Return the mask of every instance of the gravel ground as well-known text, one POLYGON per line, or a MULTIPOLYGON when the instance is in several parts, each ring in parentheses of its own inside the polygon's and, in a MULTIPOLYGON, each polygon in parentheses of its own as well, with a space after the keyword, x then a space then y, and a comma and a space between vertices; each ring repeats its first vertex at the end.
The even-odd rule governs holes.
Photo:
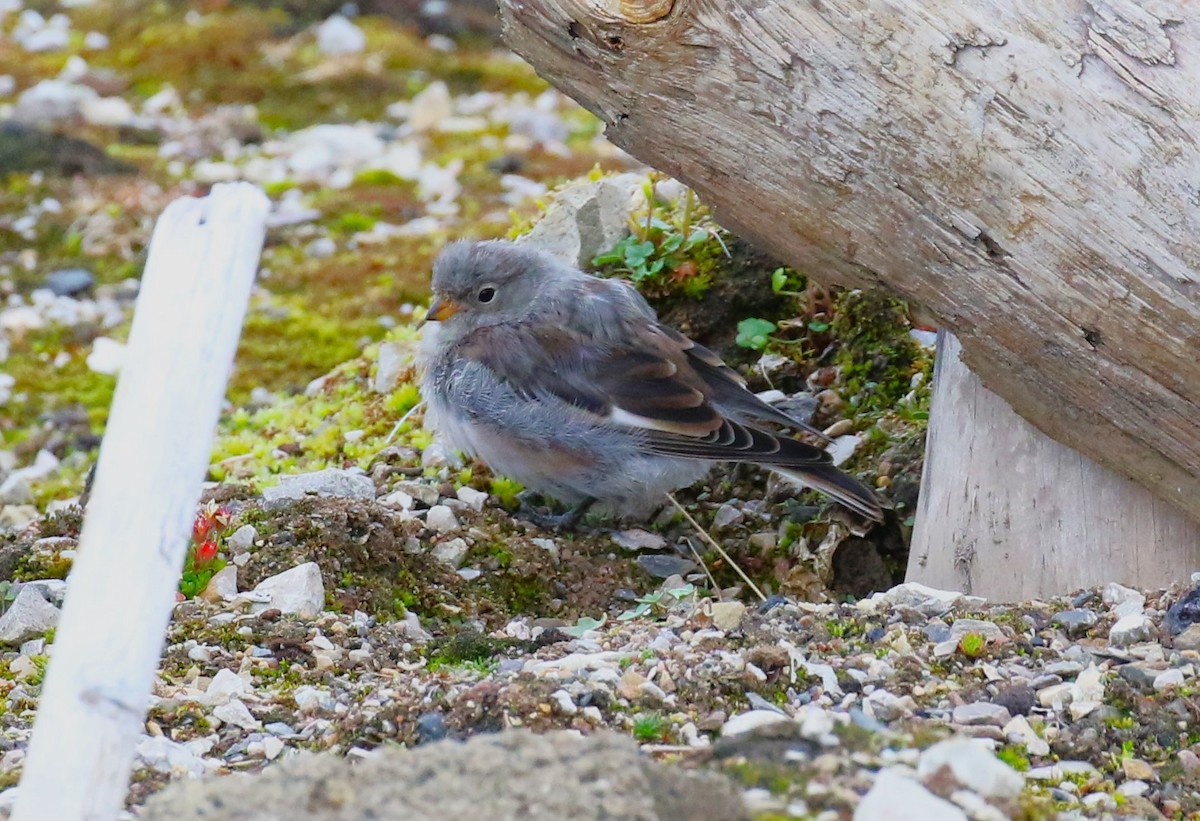
MULTIPOLYGON (((456 799, 430 818, 531 806, 562 814, 545 796, 626 818, 1002 819, 1200 817, 1197 677, 1200 594, 1107 587, 1052 601, 1002 605, 911 585, 898 586, 919 481, 931 337, 860 294, 806 296, 801 320, 777 313, 796 277, 703 219, 722 269, 705 300, 653 293, 672 320, 732 357, 756 386, 836 436, 840 457, 897 503, 897 516, 861 537, 851 521, 750 471, 720 473, 680 499, 773 596, 760 604, 722 561, 712 561, 715 585, 696 563, 697 534, 669 510, 647 523, 590 522, 579 534, 546 533, 512 515, 514 487, 445 451, 420 428, 411 354, 431 256, 447 239, 524 234, 560 182, 605 177, 631 208, 645 207, 645 170, 602 139, 597 122, 500 50, 447 37, 478 22, 431 21, 426 3, 419 32, 382 18, 292 17, 239 4, 213 12, 162 3, 127 17, 108 2, 69 3, 60 10, 10 8, 0 24, 0 169, 8 175, 0 197, 0 645, 0 810, 12 805, 80 527, 79 497, 101 435, 153 220, 169 200, 233 178, 261 183, 273 199, 272 226, 205 493, 220 508, 219 573, 197 576, 175 610, 137 758, 127 817, 185 818, 345 817, 375 808, 422 817, 410 800, 456 799), (733 342, 738 321, 774 309, 780 344, 751 352, 733 342)), ((685 189, 663 178, 655 191, 679 207, 685 189)))

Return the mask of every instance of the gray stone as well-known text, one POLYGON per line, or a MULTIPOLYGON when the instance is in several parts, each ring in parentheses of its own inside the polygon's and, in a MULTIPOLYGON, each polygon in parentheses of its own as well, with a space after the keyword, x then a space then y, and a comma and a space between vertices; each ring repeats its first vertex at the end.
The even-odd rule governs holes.
POLYGON ((644 554, 637 557, 637 562, 640 568, 652 577, 665 579, 675 575, 683 576, 696 569, 695 563, 685 558, 669 554, 644 554))
POLYGON ((1100 620, 1098 614, 1091 610, 1079 608, 1058 612, 1052 617, 1051 624, 1060 627, 1071 637, 1082 636, 1100 620))
POLYGON ((385 342, 380 345, 372 387, 375 392, 383 394, 389 393, 395 389, 409 357, 406 347, 396 342, 385 342))
POLYGON ((629 233, 628 218, 631 210, 632 194, 645 179, 641 174, 624 174, 595 181, 588 181, 569 186, 558 192, 545 214, 529 232, 516 240, 520 244, 528 243, 557 257, 568 264, 588 268, 594 257, 610 250, 629 233))
POLYGON ((258 532, 254 526, 248 524, 240 527, 226 539, 226 544, 230 549, 232 553, 245 553, 252 549, 258 537, 258 532))
POLYGON ((855 809, 853 816, 854 821, 967 821, 967 816, 960 808, 936 796, 920 784, 903 774, 899 769, 889 768, 879 772, 871 788, 855 809))
POLYGON ((754 731, 760 728, 782 723, 791 723, 791 719, 786 715, 772 709, 754 709, 730 717, 721 727, 721 736, 726 738, 754 731))
POLYGON ((284 501, 301 499, 313 495, 321 497, 375 499, 375 486, 370 478, 362 474, 334 468, 319 471, 308 473, 282 476, 278 485, 264 489, 263 496, 268 503, 278 503, 284 501))
POLYGON ((254 614, 270 609, 278 609, 285 614, 295 614, 307 618, 312 618, 323 612, 325 592, 319 566, 312 561, 263 580, 254 588, 250 610, 254 614), (265 601, 254 601, 254 599, 265 599, 265 601))
POLYGON ((742 511, 736 506, 730 503, 725 503, 720 506, 714 515, 712 526, 716 529, 721 529, 727 527, 741 521, 744 515, 742 511))
MULTIPOLYGON (((737 821, 748 818, 739 790, 718 774, 695 774, 646 759, 631 739, 603 731, 584 738, 564 731, 537 735, 520 730, 476 736, 465 742, 437 741, 412 750, 385 748, 352 764, 339 755, 320 754, 285 760, 257 775, 229 775, 212 780, 176 780, 147 801, 143 821, 266 821, 285 817, 291 821, 326 821, 368 817, 475 821, 482 817, 531 821, 595 821, 614 818, 673 821, 737 821)), ((924 821, 961 821, 959 816, 923 816, 924 821)))
POLYGON ((477 490, 468 486, 463 486, 457 490, 456 497, 470 508, 477 511, 482 511, 488 498, 488 493, 477 490))
POLYGON ((432 556, 453 569, 461 567, 470 548, 463 538, 455 538, 435 546, 432 551, 432 556))
POLYGON ((1118 676, 1142 692, 1147 693, 1153 690, 1155 679, 1161 671, 1144 667, 1135 663, 1131 663, 1120 666, 1117 671, 1118 676))
POLYGON ((426 516, 426 523, 429 528, 440 534, 447 534, 458 530, 460 526, 459 522, 452 509, 445 505, 436 505, 430 508, 426 516))
POLYGON ((952 624, 950 630, 950 640, 960 641, 966 635, 973 633, 981 635, 989 642, 1005 639, 1005 635, 999 626, 989 621, 970 619, 957 619, 952 624))
POLYGON ((1190 625, 1181 633, 1174 638, 1174 649, 1182 651, 1188 650, 1193 651, 1200 651, 1200 623, 1190 625))
POLYGON ((986 601, 982 598, 966 595, 960 592, 939 590, 919 583, 909 582, 895 587, 883 593, 873 595, 870 601, 887 606, 903 606, 912 608, 925 616, 939 616, 957 606, 980 606, 986 601))
POLYGON ((48 630, 56 626, 61 612, 46 600, 42 593, 35 585, 21 585, 14 601, 0 617, 0 642, 12 645, 18 645, 30 639, 44 635, 48 630))
POLYGON ((70 268, 51 272, 45 277, 44 286, 59 296, 71 296, 88 290, 95 285, 95 277, 90 271, 80 268, 70 268))
POLYGON ((1141 613, 1132 613, 1120 618, 1112 627, 1109 634, 1109 640, 1110 644, 1121 647, 1149 640, 1154 634, 1154 624, 1148 617, 1141 613))
POLYGON ((1177 668, 1174 668, 1163 672, 1156 676, 1153 682, 1153 689, 1157 691, 1165 690, 1169 688, 1182 686, 1185 682, 1183 671, 1177 668))
POLYGON ((954 723, 971 726, 988 725, 1003 727, 1013 717, 1005 707, 985 702, 979 702, 955 707, 952 714, 952 719, 954 723))
POLYGON ((639 529, 629 529, 631 530, 616 531, 611 534, 612 541, 623 549, 631 551, 648 550, 658 550, 666 547, 666 540, 660 535, 639 529))
POLYGON ((938 743, 922 752, 918 765, 918 775, 923 780, 927 780, 946 768, 959 784, 987 798, 1007 799, 1018 797, 1024 786, 1023 776, 995 757, 982 742, 966 738, 953 738, 938 743))
POLYGON ((403 492, 427 507, 432 507, 437 504, 440 497, 437 488, 430 485, 412 481, 401 481, 394 485, 393 490, 403 492))

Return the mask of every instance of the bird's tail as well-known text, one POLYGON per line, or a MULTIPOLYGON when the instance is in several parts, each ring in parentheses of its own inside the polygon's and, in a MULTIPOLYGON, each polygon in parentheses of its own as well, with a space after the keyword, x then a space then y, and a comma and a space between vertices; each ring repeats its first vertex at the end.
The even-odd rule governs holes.
POLYGON ((814 465, 801 468, 786 468, 771 466, 771 470, 798 484, 824 493, 849 509, 876 522, 882 521, 884 507, 882 501, 874 491, 862 483, 831 465, 814 465))

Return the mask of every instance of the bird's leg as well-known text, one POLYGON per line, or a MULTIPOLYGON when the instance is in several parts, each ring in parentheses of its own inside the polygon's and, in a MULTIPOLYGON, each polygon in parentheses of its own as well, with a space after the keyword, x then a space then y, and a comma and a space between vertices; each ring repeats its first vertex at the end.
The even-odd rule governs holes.
POLYGON ((531 500, 535 498, 545 501, 540 495, 529 491, 523 491, 517 495, 519 506, 518 515, 540 527, 557 530, 574 528, 589 508, 597 501, 593 498, 587 498, 560 514, 551 514, 535 506, 531 500))

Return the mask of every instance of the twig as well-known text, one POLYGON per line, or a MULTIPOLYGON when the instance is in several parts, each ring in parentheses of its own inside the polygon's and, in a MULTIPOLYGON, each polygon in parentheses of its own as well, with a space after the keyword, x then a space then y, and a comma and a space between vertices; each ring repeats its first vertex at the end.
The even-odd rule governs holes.
POLYGON ((675 498, 672 493, 666 496, 676 508, 696 530, 703 540, 719 553, 758 597, 762 601, 766 601, 767 597, 762 592, 729 555, 703 528, 675 498))
POLYGON ((415 413, 424 408, 425 401, 421 400, 406 412, 397 422, 384 441, 385 446, 391 443, 401 428, 415 413))
POLYGON ((715 578, 703 558, 690 539, 685 537, 685 540, 689 548, 697 560, 711 584, 713 592, 717 599, 721 601, 722 595, 722 591, 715 578))

